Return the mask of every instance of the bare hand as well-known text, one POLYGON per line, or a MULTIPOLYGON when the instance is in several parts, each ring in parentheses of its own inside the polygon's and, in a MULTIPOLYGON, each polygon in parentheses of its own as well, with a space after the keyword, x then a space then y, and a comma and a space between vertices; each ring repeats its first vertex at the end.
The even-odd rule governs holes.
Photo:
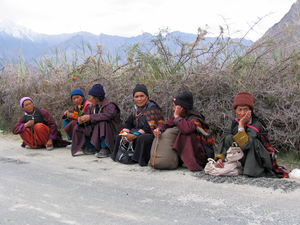
POLYGON ((49 139, 46 144, 46 148, 49 147, 50 147, 54 144, 53 143, 52 139, 49 139))
POLYGON ((246 114, 239 122, 239 128, 244 128, 245 124, 246 124, 250 121, 251 115, 251 110, 249 110, 249 112, 248 110, 246 114))
POLYGON ((215 165, 215 167, 220 168, 224 168, 224 164, 222 160, 223 159, 218 159, 215 165))
POLYGON ((90 121, 90 116, 88 115, 84 115, 78 118, 78 123, 81 124, 85 123, 86 122, 90 121))
POLYGON ((174 112, 174 116, 175 118, 180 117, 182 113, 184 110, 184 108, 180 107, 182 106, 176 105, 175 108, 174 112))
POLYGON ((122 137, 123 138, 123 142, 126 143, 127 141, 128 140, 130 142, 136 139, 138 136, 133 134, 128 133, 127 135, 122 137), (127 140, 126 139, 127 137, 127 140))
POLYGON ((64 116, 69 117, 69 111, 67 109, 64 113, 64 116))
POLYGON ((158 128, 156 128, 153 132, 154 136, 158 138, 159 138, 161 134, 161 130, 158 128))
POLYGON ((26 129, 27 127, 31 127, 34 126, 34 120, 30 120, 26 123, 25 124, 26 129))

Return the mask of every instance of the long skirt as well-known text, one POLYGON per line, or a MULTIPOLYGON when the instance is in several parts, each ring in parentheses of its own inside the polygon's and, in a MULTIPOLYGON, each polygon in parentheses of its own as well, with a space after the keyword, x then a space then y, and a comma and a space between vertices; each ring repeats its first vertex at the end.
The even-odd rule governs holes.
POLYGON ((26 130, 20 134, 21 137, 26 145, 30 146, 30 147, 35 149, 45 147, 46 144, 49 139, 50 130, 49 129, 47 126, 41 123, 38 123, 34 125, 33 128, 26 128, 26 130))
MULTIPOLYGON (((253 146, 246 151, 242 151, 244 152, 244 156, 243 157, 240 161, 243 166, 243 174, 246 175, 253 177, 264 177, 277 178, 275 174, 272 170, 272 166, 269 153, 268 152, 264 147, 262 143, 257 139, 255 138, 253 141, 253 146)), ((227 135, 222 143, 225 148, 228 149, 231 147, 233 142, 234 142, 233 135, 227 135)))
POLYGON ((72 140, 72 134, 77 121, 76 120, 72 120, 67 124, 66 124, 63 130, 66 132, 69 138, 69 140, 72 140))
POLYGON ((71 153, 73 157, 81 148, 82 148, 85 143, 87 139, 89 139, 91 144, 98 150, 100 150, 102 146, 107 146, 111 152, 114 146, 114 132, 115 128, 114 128, 113 124, 107 121, 101 121, 96 124, 92 124, 94 125, 93 129, 91 125, 83 126, 76 125, 74 128, 72 136, 72 144, 71 153))

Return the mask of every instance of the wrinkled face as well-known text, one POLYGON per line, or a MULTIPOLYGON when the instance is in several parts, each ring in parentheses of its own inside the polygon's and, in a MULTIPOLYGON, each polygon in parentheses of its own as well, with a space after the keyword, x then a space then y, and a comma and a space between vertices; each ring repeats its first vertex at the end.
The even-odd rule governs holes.
POLYGON ((93 105, 94 106, 98 105, 97 104, 97 100, 93 98, 95 97, 91 96, 93 95, 89 95, 89 100, 93 105))
POLYGON ((250 109, 250 107, 248 106, 237 106, 235 110, 235 112, 237 116, 238 120, 241 120, 246 114, 250 109))
POLYGON ((27 100, 23 102, 23 108, 26 112, 30 114, 33 113, 34 107, 33 103, 29 100, 27 100))
MULTIPOLYGON (((180 116, 183 117, 187 116, 186 115, 186 113, 185 109, 181 112, 180 116)), ((174 112, 177 105, 173 102, 173 110, 174 112)))
POLYGON ((79 95, 73 95, 72 98, 73 103, 76 105, 82 105, 83 100, 83 96, 79 95))
POLYGON ((134 95, 134 100, 135 104, 139 107, 143 107, 146 103, 148 101, 148 97, 145 93, 141 92, 136 92, 134 95))
POLYGON ((173 111, 175 111, 175 106, 176 106, 174 102, 173 103, 173 111))

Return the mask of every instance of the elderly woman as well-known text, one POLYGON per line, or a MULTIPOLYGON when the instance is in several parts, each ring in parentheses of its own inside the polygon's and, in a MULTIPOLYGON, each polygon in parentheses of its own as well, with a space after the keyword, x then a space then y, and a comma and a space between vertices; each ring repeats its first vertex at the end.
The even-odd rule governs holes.
POLYGON ((116 137, 122 128, 122 123, 120 117, 120 111, 119 107, 105 96, 105 92, 101 84, 95 84, 89 92, 89 99, 92 104, 89 110, 86 115, 80 116, 77 121, 78 123, 73 130, 72 139, 73 137, 71 151, 73 157, 85 144, 86 148, 84 151, 85 154, 95 154, 95 156, 101 158, 108 157, 112 150, 114 146, 114 141, 116 137))
POLYGON ((202 171, 207 161, 207 155, 204 144, 208 146, 213 147, 214 142, 214 138, 207 133, 209 127, 204 121, 204 116, 197 112, 193 109, 193 94, 189 91, 185 90, 182 94, 177 95, 174 99, 173 104, 173 108, 174 114, 169 120, 162 124, 158 126, 158 128, 154 130, 154 135, 159 138, 161 134, 169 128, 174 128, 176 125, 180 130, 174 142, 173 149, 176 150, 179 156, 188 169, 192 171, 202 171))
POLYGON ((111 158, 117 162, 116 156, 119 148, 121 137, 125 143, 132 142, 133 146, 134 152, 131 158, 134 162, 138 162, 140 166, 147 166, 148 162, 150 158, 150 153, 152 142, 154 138, 153 131, 159 124, 163 122, 163 114, 161 108, 153 101, 149 99, 148 91, 145 85, 141 84, 137 84, 133 91, 133 97, 135 104, 130 115, 126 121, 124 128, 122 132, 128 135, 122 135, 117 138, 111 158))
POLYGON ((22 147, 28 148, 35 148, 33 149, 45 147, 49 150, 51 150, 55 147, 64 147, 71 143, 63 140, 60 132, 57 128, 57 126, 54 120, 48 111, 42 108, 34 107, 33 101, 30 97, 25 97, 20 100, 20 105, 24 110, 24 114, 14 126, 12 130, 13 134, 19 134, 23 140, 22 147))
POLYGON ((235 112, 237 118, 233 120, 231 124, 225 129, 224 133, 221 138, 216 157, 218 160, 216 166, 222 168, 224 165, 222 159, 226 157, 227 150, 232 146, 233 142, 236 142, 241 149, 243 150, 244 156, 240 161, 243 167, 243 174, 252 177, 276 177, 272 165, 270 154, 259 139, 261 135, 257 132, 263 130, 262 124, 260 122, 258 117, 253 113, 254 105, 253 98, 251 94, 247 92, 243 91, 237 94, 234 100, 233 104, 233 108, 235 112))
MULTIPOLYGON (((90 106, 91 102, 85 99, 84 93, 79 89, 75 89, 71 91, 70 97, 75 106, 70 110, 66 110, 62 118, 64 121, 63 120, 64 126, 64 131, 67 133, 69 141, 70 140, 72 140, 72 133, 77 121, 78 117, 78 112, 82 112, 84 114, 89 111, 90 106)), ((68 146, 66 147, 70 147, 72 146, 68 146)))

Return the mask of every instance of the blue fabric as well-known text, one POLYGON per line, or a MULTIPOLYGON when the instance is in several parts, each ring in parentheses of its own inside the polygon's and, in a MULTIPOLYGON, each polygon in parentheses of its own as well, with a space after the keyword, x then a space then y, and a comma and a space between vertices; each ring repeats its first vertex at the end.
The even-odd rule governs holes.
POLYGON ((105 136, 102 136, 101 139, 101 148, 108 148, 108 147, 105 143, 105 136))
MULTIPOLYGON (((87 148, 88 149, 92 149, 96 147, 94 145, 90 143, 90 138, 86 139, 86 140, 84 144, 87 148)), ((107 144, 106 146, 104 139, 105 141, 105 137, 103 137, 105 136, 101 137, 101 148, 108 148, 107 144)))
MULTIPOLYGON (((70 122, 70 120, 63 120, 63 126, 66 127, 70 122)), ((67 134, 67 139, 70 140, 70 138, 67 134)))
POLYGON ((82 95, 80 96, 85 97, 83 92, 81 92, 83 91, 79 89, 76 89, 72 90, 72 91, 70 95, 71 100, 72 100, 72 96, 75 95, 82 95))
POLYGON ((96 148, 90 143, 90 139, 89 138, 87 139, 86 140, 84 144, 87 148, 87 149, 91 149, 96 148))
POLYGON ((134 132, 133 134, 138 136, 142 134, 138 132, 134 132))
POLYGON ((102 96, 105 97, 105 92, 102 85, 100 84, 97 84, 93 85, 93 86, 88 93, 90 95, 100 97, 102 96))

